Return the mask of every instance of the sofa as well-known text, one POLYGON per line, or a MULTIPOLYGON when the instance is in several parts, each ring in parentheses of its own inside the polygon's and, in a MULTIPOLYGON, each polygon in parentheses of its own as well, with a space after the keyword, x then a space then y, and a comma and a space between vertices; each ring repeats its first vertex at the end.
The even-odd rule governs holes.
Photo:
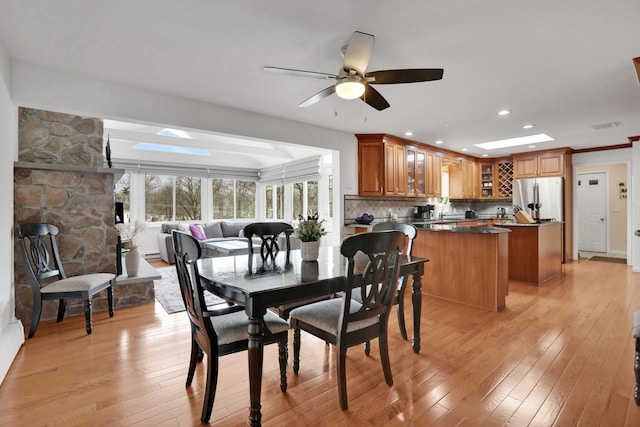
POLYGON ((198 239, 203 251, 206 256, 216 256, 215 252, 206 247, 206 243, 217 241, 234 240, 245 240, 244 236, 242 232, 248 222, 237 222, 217 221, 212 223, 200 224, 176 223, 162 223, 158 238, 158 242, 160 258, 170 264, 175 264, 175 253, 171 234, 172 230, 178 230, 186 232, 193 235, 190 225, 201 226, 207 239, 198 239))
MULTIPOLYGON (((243 233, 244 227, 251 222, 240 222, 216 221, 211 223, 201 224, 177 223, 162 223, 158 238, 158 242, 160 258, 164 261, 170 264, 175 264, 175 254, 171 232, 174 230, 179 230, 194 235, 199 242, 203 251, 203 256, 210 257, 220 256, 215 250, 206 246, 207 243, 218 241, 225 241, 236 240, 247 241, 243 233), (198 236, 193 234, 193 228, 189 226, 201 226, 205 236, 198 236)), ((299 249, 300 246, 299 239, 291 235, 290 241, 292 249, 299 249)), ((287 249, 284 237, 280 235, 278 243, 281 250, 287 249)))

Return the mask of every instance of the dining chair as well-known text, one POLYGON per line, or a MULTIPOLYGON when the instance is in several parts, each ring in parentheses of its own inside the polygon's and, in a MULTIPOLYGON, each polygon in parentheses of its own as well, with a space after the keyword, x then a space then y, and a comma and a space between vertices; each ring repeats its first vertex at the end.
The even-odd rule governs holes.
POLYGON ((33 313, 28 338, 33 338, 40 320, 43 300, 58 300, 58 306, 57 323, 63 320, 66 308, 66 298, 83 299, 86 328, 87 335, 92 333, 92 297, 97 293, 107 289, 109 317, 114 317, 113 287, 116 277, 113 273, 94 273, 78 275, 67 277, 61 261, 56 237, 59 233, 59 228, 53 224, 45 223, 25 223, 17 226, 17 230, 25 271, 33 293, 33 313))
POLYGON ((393 385, 387 339, 387 329, 390 307, 397 289, 397 283, 400 264, 400 250, 404 243, 404 234, 399 231, 382 231, 357 234, 346 238, 341 245, 341 253, 347 260, 346 288, 343 298, 334 298, 306 305, 292 310, 290 316, 291 325, 294 330, 294 373, 298 374, 301 343, 301 329, 336 347, 338 361, 337 368, 339 402, 342 410, 348 410, 345 369, 347 348, 378 338, 380 355, 385 380, 388 385, 393 385), (358 289, 363 297, 361 303, 351 299, 353 289, 358 289))
MULTIPOLYGON (((380 231, 395 230, 402 231, 406 237, 406 248, 402 251, 411 257, 412 253, 413 242, 417 235, 417 230, 414 225, 394 222, 383 222, 373 224, 372 231, 380 231)), ((393 305, 398 305, 397 315, 399 328, 401 335, 404 340, 408 340, 404 312, 404 296, 409 276, 407 275, 398 278, 398 290, 397 294, 394 298, 393 305)))
POLYGON ((287 253, 287 264, 289 259, 291 245, 290 240, 290 236, 293 232, 293 228, 290 224, 282 222, 256 222, 248 224, 244 227, 243 234, 248 240, 249 254, 250 256, 254 254, 253 238, 256 237, 260 239, 261 243, 260 250, 260 254, 263 261, 269 258, 272 260, 281 249, 278 243, 279 236, 283 235, 287 253))
MULTIPOLYGON (((191 354, 186 383, 186 387, 191 386, 197 363, 203 361, 205 353, 207 357, 206 383, 201 420, 204 424, 209 421, 213 407, 217 385, 219 366, 218 357, 246 350, 248 346, 248 318, 243 307, 238 305, 224 305, 208 309, 204 299, 204 290, 201 284, 197 261, 202 257, 201 248, 197 240, 190 235, 173 229, 172 233, 175 248, 177 277, 185 306, 191 325, 191 354)), ((287 388, 286 367, 289 323, 268 311, 264 317, 264 344, 279 343, 280 387, 284 393, 287 388)))

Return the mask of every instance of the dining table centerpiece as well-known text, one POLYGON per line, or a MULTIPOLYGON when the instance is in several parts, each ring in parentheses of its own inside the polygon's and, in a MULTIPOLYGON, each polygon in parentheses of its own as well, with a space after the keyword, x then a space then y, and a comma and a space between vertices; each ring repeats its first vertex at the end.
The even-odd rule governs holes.
POLYGON ((303 261, 316 261, 318 257, 319 252, 320 238, 327 234, 322 224, 323 224, 324 220, 319 220, 318 212, 314 214, 307 215, 306 219, 301 215, 299 215, 299 221, 297 226, 294 230, 294 235, 301 240, 301 256, 303 261))

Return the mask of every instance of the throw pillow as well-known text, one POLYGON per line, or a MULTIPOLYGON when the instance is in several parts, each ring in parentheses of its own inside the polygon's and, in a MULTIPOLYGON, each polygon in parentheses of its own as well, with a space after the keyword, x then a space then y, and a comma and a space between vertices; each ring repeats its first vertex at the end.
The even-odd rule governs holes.
POLYGON ((187 233, 191 233, 190 229, 189 224, 184 223, 180 223, 178 226, 178 230, 187 233))
POLYGON ((204 231, 208 239, 209 238, 220 238, 224 237, 222 231, 221 226, 219 220, 218 222, 214 222, 204 225, 204 231))
POLYGON ((191 235, 196 239, 199 240, 203 240, 207 239, 207 237, 205 233, 202 225, 193 225, 193 224, 189 226, 191 235))

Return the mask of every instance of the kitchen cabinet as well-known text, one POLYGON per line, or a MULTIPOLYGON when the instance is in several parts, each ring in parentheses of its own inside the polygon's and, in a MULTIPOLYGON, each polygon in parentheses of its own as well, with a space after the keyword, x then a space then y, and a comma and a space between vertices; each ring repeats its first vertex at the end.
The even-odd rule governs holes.
POLYGON ((478 162, 471 161, 464 159, 466 160, 462 160, 462 197, 468 199, 477 198, 478 178, 478 162))
POLYGON ((479 187, 477 196, 482 199, 512 198, 513 163, 509 160, 505 159, 499 159, 497 160, 481 160, 478 162, 479 176, 479 187))
POLYGON ((383 191, 385 195, 407 195, 407 176, 405 147, 401 145, 390 143, 385 143, 385 186, 383 191))
POLYGON ((550 176, 563 176, 565 172, 564 163, 565 162, 564 153, 560 152, 549 152, 545 153, 522 155, 514 155, 513 160, 514 178, 530 178, 550 176))
POLYGON ((496 176, 494 172, 494 165, 493 161, 480 161, 478 165, 479 165, 480 177, 480 192, 479 194, 480 198, 494 198, 494 191, 496 179, 495 180, 496 176))
POLYGON ((442 178, 442 156, 435 152, 427 151, 426 154, 426 170, 427 176, 426 197, 440 197, 442 194, 441 186, 442 178))
POLYGON ((427 195, 427 155, 426 151, 412 146, 406 146, 406 153, 407 177, 407 196, 426 197, 427 195))
POLYGON ((405 147, 401 144, 394 143, 380 134, 359 136, 358 149, 358 195, 366 196, 406 195, 407 180, 406 157, 405 147))

